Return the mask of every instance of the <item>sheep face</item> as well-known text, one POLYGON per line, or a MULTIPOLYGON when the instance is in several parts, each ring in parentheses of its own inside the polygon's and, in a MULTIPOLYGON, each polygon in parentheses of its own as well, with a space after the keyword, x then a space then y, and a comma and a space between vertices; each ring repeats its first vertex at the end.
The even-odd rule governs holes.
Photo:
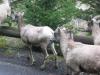
POLYGON ((100 15, 98 15, 93 18, 92 19, 94 25, 98 25, 100 28, 100 15))
POLYGON ((73 35, 71 30, 70 32, 70 30, 65 28, 66 27, 57 27, 57 28, 54 33, 55 39, 58 43, 60 40, 60 29, 61 29, 66 33, 67 39, 73 39, 73 35))
POLYGON ((24 16, 24 12, 18 12, 12 11, 11 17, 14 22, 15 20, 18 24, 18 18, 23 17, 24 16))
POLYGON ((58 42, 59 42, 60 38, 60 29, 63 29, 65 32, 66 28, 64 27, 57 27, 55 31, 54 32, 55 41, 58 42))
POLYGON ((98 15, 94 17, 89 21, 88 22, 88 26, 86 30, 88 31, 92 31, 94 27, 100 27, 100 15, 98 15))

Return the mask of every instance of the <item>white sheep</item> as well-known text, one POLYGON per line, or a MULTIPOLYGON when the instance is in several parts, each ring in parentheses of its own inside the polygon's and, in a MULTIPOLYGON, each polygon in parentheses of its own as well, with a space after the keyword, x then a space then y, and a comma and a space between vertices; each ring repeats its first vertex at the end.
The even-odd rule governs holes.
POLYGON ((4 23, 4 21, 7 17, 8 16, 12 15, 11 14, 11 8, 9 2, 9 0, 3 0, 3 3, 0 4, 0 25, 3 21, 4 23))
POLYGON ((80 27, 86 31, 92 31, 92 35, 93 39, 95 45, 100 45, 100 15, 98 15, 96 16, 92 18, 91 17, 91 21, 87 21, 88 24, 78 25, 77 28, 81 28, 80 27))
POLYGON ((91 28, 92 32, 92 34, 95 46, 96 45, 100 45, 100 15, 98 15, 92 18, 92 23, 87 27, 91 28))
POLYGON ((67 30, 64 28, 58 28, 58 34, 56 31, 56 35, 58 35, 60 39, 60 47, 63 54, 64 58, 66 62, 67 67, 71 69, 72 70, 74 75, 78 75, 81 73, 79 72, 94 73, 99 73, 100 71, 100 46, 96 45, 92 45, 82 44, 84 45, 80 44, 80 47, 77 43, 76 45, 73 39, 73 35, 71 31, 67 30))
POLYGON ((31 64, 35 63, 34 62, 34 58, 32 52, 32 45, 36 46, 40 46, 42 49, 44 53, 44 57, 45 55, 43 66, 42 64, 41 69, 44 69, 45 68, 46 60, 47 59, 49 55, 47 51, 47 47, 48 45, 51 49, 55 57, 55 64, 57 67, 56 62, 57 52, 56 52, 53 41, 54 39, 54 32, 50 27, 46 26, 41 26, 41 27, 30 25, 32 24, 25 25, 23 21, 23 13, 19 12, 18 12, 15 17, 17 18, 15 18, 18 23, 18 27, 20 32, 21 39, 29 46, 30 50, 30 55, 29 53, 31 60, 31 64))

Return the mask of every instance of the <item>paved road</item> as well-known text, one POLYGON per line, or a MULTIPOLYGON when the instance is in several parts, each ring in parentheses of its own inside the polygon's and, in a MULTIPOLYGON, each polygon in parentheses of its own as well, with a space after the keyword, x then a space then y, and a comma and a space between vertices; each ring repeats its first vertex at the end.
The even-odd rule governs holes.
POLYGON ((0 62, 0 75, 48 75, 48 73, 41 71, 36 70, 33 68, 34 69, 29 69, 26 67, 21 66, 8 63, 2 62, 0 62))
POLYGON ((55 75, 53 74, 49 74, 43 71, 36 70, 35 68, 30 69, 32 68, 29 69, 29 68, 17 65, 5 62, 0 62, 0 75, 55 75))
MULTIPOLYGON (((46 69, 43 71, 40 70, 40 67, 43 61, 43 55, 41 53, 33 52, 33 54, 36 60, 36 64, 34 66, 30 66, 29 63, 30 62, 26 59, 27 53, 27 51, 25 52, 26 51, 22 52, 24 51, 20 52, 20 55, 11 56, 11 57, 0 54, 0 75, 66 75, 67 74, 67 70, 68 70, 66 67, 65 61, 62 59, 58 61, 59 64, 58 69, 54 69, 54 62, 53 61, 49 62, 46 66, 46 69)), ((86 74, 79 74, 82 75, 88 75, 86 74)))
POLYGON ((0 54, 0 75, 65 75, 65 71, 64 66, 63 68, 61 63, 63 62, 60 62, 59 64, 59 68, 58 69, 54 69, 54 62, 53 61, 49 62, 46 66, 46 69, 43 71, 40 70, 40 67, 43 61, 43 55, 41 53, 33 52, 33 54, 36 60, 36 64, 32 66, 29 65, 29 61, 27 61, 26 56, 27 56, 27 52, 23 52, 22 51, 22 55, 20 52, 21 55, 18 55, 21 57, 16 56, 16 55, 12 57, 11 55, 11 57, 0 54), (23 54, 24 53, 24 56, 23 54))

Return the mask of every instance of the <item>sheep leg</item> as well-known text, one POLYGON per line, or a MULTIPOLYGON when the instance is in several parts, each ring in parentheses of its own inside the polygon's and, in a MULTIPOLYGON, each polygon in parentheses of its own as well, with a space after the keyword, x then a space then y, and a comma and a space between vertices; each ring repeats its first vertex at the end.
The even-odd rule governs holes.
POLYGON ((54 46, 54 42, 53 44, 52 42, 50 46, 52 47, 50 47, 55 57, 55 68, 58 68, 57 56, 57 53, 54 46))
POLYGON ((49 55, 46 49, 45 50, 46 54, 44 56, 44 60, 42 65, 41 66, 42 71, 44 68, 45 70, 46 63, 48 62, 47 58, 48 60, 49 55))
POLYGON ((44 59, 43 63, 40 68, 41 68, 41 70, 45 69, 45 66, 47 62, 47 57, 48 59, 49 55, 47 51, 47 44, 42 43, 41 46, 42 49, 44 53, 44 59))
POLYGON ((32 45, 29 46, 30 51, 29 52, 29 56, 31 61, 31 65, 33 65, 35 60, 34 59, 32 51, 32 45))

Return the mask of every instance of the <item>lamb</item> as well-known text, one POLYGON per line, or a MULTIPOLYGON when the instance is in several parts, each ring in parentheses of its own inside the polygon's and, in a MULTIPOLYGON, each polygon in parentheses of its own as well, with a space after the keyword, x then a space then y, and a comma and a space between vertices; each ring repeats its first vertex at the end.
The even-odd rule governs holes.
POLYGON ((4 23, 4 21, 7 17, 8 16, 12 15, 11 14, 11 8, 9 2, 10 4, 9 0, 3 0, 3 2, 4 3, 0 4, 0 25, 3 21, 4 23))
POLYGON ((23 19, 23 15, 25 14, 21 12, 17 12, 15 16, 15 18, 18 23, 18 27, 20 34, 21 38, 23 41, 24 42, 27 44, 30 49, 30 53, 29 56, 30 54, 31 64, 33 64, 35 60, 34 59, 32 52, 32 45, 36 46, 40 46, 42 49, 44 53, 45 58, 44 59, 43 66, 42 64, 41 69, 44 69, 45 67, 46 61, 49 55, 47 51, 47 47, 48 45, 51 49, 55 57, 55 66, 57 67, 56 63, 58 62, 56 62, 57 58, 57 53, 55 49, 53 41, 54 37, 54 32, 51 28, 47 26, 43 26, 39 27, 31 25, 32 24, 25 25, 23 19))
POLYGON ((84 44, 80 46, 76 45, 74 39, 73 41, 73 36, 72 32, 67 29, 63 28, 58 28, 58 33, 60 40, 60 47, 63 55, 66 62, 67 67, 73 71, 73 75, 78 75, 81 73, 79 72, 93 73, 93 74, 98 73, 100 72, 100 46, 96 45, 90 45, 84 44))

